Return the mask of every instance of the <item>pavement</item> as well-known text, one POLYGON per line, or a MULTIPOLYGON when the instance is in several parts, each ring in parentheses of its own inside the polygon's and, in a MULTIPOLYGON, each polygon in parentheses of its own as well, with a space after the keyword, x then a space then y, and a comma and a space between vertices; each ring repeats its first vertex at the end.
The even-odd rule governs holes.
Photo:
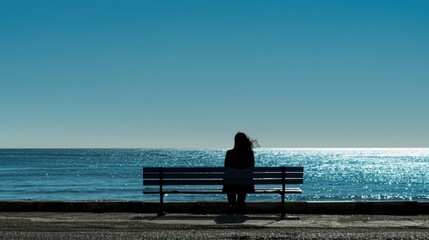
POLYGON ((429 239, 429 215, 403 215, 399 216, 391 215, 332 215, 310 214, 288 214, 283 219, 277 214, 247 214, 241 215, 172 213, 159 217, 152 213, 102 213, 80 212, 0 212, 0 239, 190 239, 328 239, 429 239))

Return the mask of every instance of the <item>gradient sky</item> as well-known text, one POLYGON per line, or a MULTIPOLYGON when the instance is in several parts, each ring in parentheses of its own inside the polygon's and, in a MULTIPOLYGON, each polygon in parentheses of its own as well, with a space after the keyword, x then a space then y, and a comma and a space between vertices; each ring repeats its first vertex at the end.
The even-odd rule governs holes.
POLYGON ((0 147, 202 147, 232 147, 235 132, 243 131, 258 139, 261 147, 429 147, 429 0, 397 1, 393 0, 257 1, 248 0, 220 1, 148 1, 77 1, 16 1, 0 1, 0 147))

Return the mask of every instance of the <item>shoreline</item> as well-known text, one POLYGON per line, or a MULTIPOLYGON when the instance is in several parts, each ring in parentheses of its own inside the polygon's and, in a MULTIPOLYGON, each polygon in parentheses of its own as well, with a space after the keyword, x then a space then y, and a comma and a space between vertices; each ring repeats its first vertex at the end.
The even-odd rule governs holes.
MULTIPOLYGON (((286 213, 293 214, 356 214, 379 215, 425 215, 429 214, 429 202, 405 201, 382 201, 360 202, 340 202, 342 201, 330 202, 297 201, 295 202, 286 202, 285 207, 286 213)), ((158 212, 159 202, 123 201, 78 201, 74 202, 64 201, 0 201, 0 212, 97 212, 101 213, 110 212, 154 213, 158 212)), ((217 214, 227 213, 228 207, 226 202, 214 202, 196 201, 194 202, 170 202, 164 203, 164 208, 167 213, 217 214)), ((280 202, 248 202, 246 212, 250 214, 275 214, 281 212, 280 202)))

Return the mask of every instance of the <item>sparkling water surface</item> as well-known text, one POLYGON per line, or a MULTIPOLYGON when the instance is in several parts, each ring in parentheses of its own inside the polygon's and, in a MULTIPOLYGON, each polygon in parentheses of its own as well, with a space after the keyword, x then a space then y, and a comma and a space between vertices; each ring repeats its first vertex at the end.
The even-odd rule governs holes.
MULTIPOLYGON (((224 157, 227 149, 0 149, 0 200, 50 200, 73 201, 101 200, 142 201, 158 201, 158 195, 143 195, 142 168, 157 166, 171 167, 176 166, 223 166, 224 157)), ((255 150, 256 166, 303 166, 305 170, 304 177, 303 194, 287 196, 288 200, 311 201, 375 201, 380 200, 429 201, 429 149, 274 149, 260 148, 255 150)), ((220 201, 225 200, 225 195, 168 195, 165 201, 220 201)), ((278 201, 279 195, 260 195, 250 194, 248 201, 278 201)))

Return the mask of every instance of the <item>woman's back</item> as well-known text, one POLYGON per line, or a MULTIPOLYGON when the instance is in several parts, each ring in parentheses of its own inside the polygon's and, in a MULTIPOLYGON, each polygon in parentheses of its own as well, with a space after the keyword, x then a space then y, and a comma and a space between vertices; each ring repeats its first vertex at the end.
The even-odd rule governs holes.
POLYGON ((237 149, 232 149, 227 151, 225 159, 225 167, 227 168, 231 168, 241 170, 249 168, 254 167, 254 154, 252 150, 248 149, 241 149, 243 150, 237 149))

